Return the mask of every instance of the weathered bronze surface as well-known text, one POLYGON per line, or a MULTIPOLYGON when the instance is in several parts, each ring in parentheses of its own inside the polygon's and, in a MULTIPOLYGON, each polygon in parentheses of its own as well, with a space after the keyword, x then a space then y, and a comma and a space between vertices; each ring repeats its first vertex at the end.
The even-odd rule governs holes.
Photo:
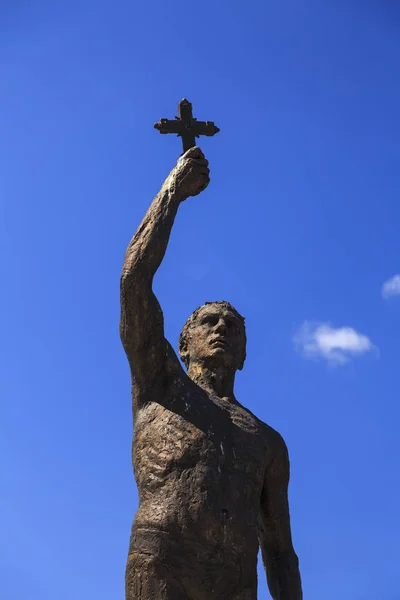
POLYGON ((297 556, 292 546, 287 492, 289 477, 289 463, 286 445, 281 436, 240 404, 234 393, 235 371, 242 369, 246 352, 246 337, 244 319, 228 302, 211 302, 197 309, 184 326, 179 343, 180 355, 187 368, 187 374, 164 335, 163 313, 152 289, 153 278, 164 256, 173 224, 180 204, 189 197, 199 194, 209 183, 208 163, 198 147, 192 147, 180 158, 155 198, 127 249, 121 280, 121 338, 131 368, 134 424, 133 464, 139 495, 139 506, 133 524, 126 573, 126 600, 255 600, 257 596, 257 554, 260 545, 270 590, 273 600, 301 600, 302 595, 297 556))
POLYGON ((153 125, 162 134, 174 133, 182 138, 183 152, 185 152, 196 145, 196 139, 201 135, 212 136, 221 131, 212 121, 198 121, 193 117, 192 110, 192 105, 187 99, 183 99, 178 105, 178 114, 180 115, 173 120, 163 119, 153 125))

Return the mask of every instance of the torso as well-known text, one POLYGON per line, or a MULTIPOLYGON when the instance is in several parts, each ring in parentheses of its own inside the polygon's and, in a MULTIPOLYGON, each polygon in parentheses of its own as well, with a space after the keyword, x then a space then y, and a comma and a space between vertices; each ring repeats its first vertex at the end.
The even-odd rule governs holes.
POLYGON ((265 472, 271 458, 274 432, 239 404, 209 395, 185 376, 178 376, 172 379, 163 402, 147 402, 135 414, 135 431, 133 443, 133 461, 140 502, 134 523, 134 530, 163 532, 160 540, 169 538, 201 545, 202 548, 241 551, 258 555, 257 524, 260 498, 265 472))

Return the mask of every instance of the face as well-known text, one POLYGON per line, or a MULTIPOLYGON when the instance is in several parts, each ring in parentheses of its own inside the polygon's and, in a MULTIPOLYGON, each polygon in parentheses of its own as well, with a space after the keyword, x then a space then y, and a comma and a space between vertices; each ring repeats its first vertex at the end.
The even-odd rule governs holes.
POLYGON ((211 367, 227 368, 236 370, 242 368, 245 355, 245 332, 243 322, 232 312, 228 309, 220 306, 210 304, 201 309, 191 327, 188 351, 190 360, 211 367))

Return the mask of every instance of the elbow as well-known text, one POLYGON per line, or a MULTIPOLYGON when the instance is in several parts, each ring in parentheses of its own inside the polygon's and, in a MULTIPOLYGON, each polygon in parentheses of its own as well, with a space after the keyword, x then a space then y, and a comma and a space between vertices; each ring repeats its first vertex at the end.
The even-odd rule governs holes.
POLYGON ((299 567, 299 560, 293 546, 290 548, 277 553, 276 558, 286 569, 291 570, 297 570, 299 567))
POLYGON ((129 261, 125 260, 122 271, 120 281, 122 290, 127 287, 131 288, 133 287, 139 286, 143 283, 147 283, 148 279, 147 275, 146 270, 143 265, 139 260, 131 260, 129 261))
POLYGON ((268 583, 271 595, 274 600, 303 600, 302 589, 298 557, 293 549, 286 551, 276 552, 268 556, 263 556, 265 565, 268 583))
POLYGON ((140 278, 136 268, 129 265, 129 266, 124 264, 121 275, 120 279, 121 289, 124 289, 131 282, 135 280, 140 278))
POLYGON ((280 572, 295 573, 299 571, 299 559, 292 545, 284 547, 265 545, 261 545, 261 547, 264 563, 272 569, 272 572, 280 572))
POLYGON ((125 254, 122 270, 121 277, 121 282, 125 282, 134 278, 140 278, 140 274, 142 270, 142 265, 140 249, 137 245, 132 245, 132 241, 128 247, 125 254))
POLYGON ((137 252, 132 252, 131 248, 128 248, 125 255, 122 269, 121 278, 121 282, 140 276, 141 267, 141 263, 140 258, 137 252))
POLYGON ((126 252, 121 275, 121 284, 129 284, 133 283, 138 284, 142 282, 147 283, 152 280, 152 272, 151 261, 149 261, 147 253, 143 251, 140 246, 133 247, 129 246, 126 252))

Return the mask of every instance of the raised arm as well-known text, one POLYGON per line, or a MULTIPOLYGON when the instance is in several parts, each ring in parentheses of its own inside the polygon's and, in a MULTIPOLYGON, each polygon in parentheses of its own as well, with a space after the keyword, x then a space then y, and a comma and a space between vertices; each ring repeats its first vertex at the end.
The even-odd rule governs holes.
POLYGON ((153 278, 164 256, 175 217, 180 203, 189 197, 196 195, 208 186, 209 178, 208 164, 199 148, 191 148, 178 161, 155 198, 127 248, 121 278, 121 309, 120 332, 122 342, 130 363, 133 383, 135 400, 139 404, 149 398, 156 399, 161 392, 169 346, 164 337, 163 315, 159 304, 152 290, 153 278))
POLYGON ((260 543, 263 561, 267 576, 268 585, 273 600, 302 600, 302 591, 298 560, 292 544, 288 499, 289 467, 289 460, 286 445, 280 435, 277 441, 275 455, 267 470, 261 498, 261 508, 259 520, 260 526, 260 543))

